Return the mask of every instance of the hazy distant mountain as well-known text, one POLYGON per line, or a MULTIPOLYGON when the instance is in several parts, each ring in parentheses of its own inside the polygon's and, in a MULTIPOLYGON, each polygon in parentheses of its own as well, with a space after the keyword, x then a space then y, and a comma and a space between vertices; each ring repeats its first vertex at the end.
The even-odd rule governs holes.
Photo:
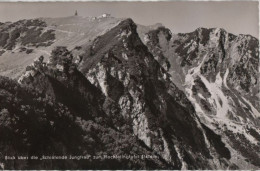
POLYGON ((260 150, 259 145, 260 139, 259 86, 258 82, 259 44, 257 39, 248 35, 233 35, 219 28, 212 29, 200 28, 191 33, 175 34, 160 24, 149 26, 136 25, 131 19, 118 19, 105 15, 100 17, 91 17, 85 18, 76 16, 64 18, 43 18, 31 20, 24 20, 12 23, 4 23, 0 25, 0 74, 8 77, 0 77, 0 132, 4 135, 0 142, 0 162, 5 169, 196 169, 255 169, 260 167, 260 150), (4 160, 4 156, 18 154, 39 156, 44 155, 119 155, 147 155, 146 158, 133 159, 117 158, 112 159, 64 160, 26 160, 20 161, 4 160))

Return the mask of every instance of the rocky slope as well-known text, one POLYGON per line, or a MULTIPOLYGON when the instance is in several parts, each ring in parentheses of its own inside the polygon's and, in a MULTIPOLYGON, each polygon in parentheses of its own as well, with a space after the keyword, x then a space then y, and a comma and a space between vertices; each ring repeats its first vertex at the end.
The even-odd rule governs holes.
POLYGON ((70 50, 78 46, 91 42, 97 36, 103 34, 111 28, 118 24, 122 19, 118 19, 111 17, 90 17, 70 16, 72 17, 56 18, 42 18, 27 20, 22 20, 12 23, 7 22, 0 25, 0 57, 0 74, 11 78, 18 79, 21 74, 25 71, 25 67, 31 64, 35 56, 45 56, 45 60, 47 61, 53 48, 57 46, 65 46, 70 50))
MULTIPOLYGON (((6 135, 1 141, 0 148, 4 149, 0 156, 21 154, 40 156, 44 154, 61 155, 68 155, 72 153, 76 155, 139 155, 146 154, 154 157, 138 159, 118 159, 78 160, 39 161, 35 160, 14 161, 1 159, 2 167, 10 169, 32 169, 36 168, 53 169, 73 168, 82 169, 250 169, 259 168, 259 126, 259 121, 257 101, 258 68, 258 40, 249 36, 235 36, 227 33, 221 29, 205 29, 201 28, 192 33, 172 35, 171 31, 158 24, 150 27, 137 25, 130 19, 116 19, 111 17, 85 18, 75 16, 66 18, 26 20, 13 23, 14 28, 31 28, 42 31, 41 35, 47 32, 51 35, 47 45, 42 46, 31 43, 23 46, 23 51, 20 44, 27 33, 19 30, 11 49, 7 43, 1 45, 3 53, 0 57, 1 64, 7 68, 2 69, 1 74, 16 78, 18 83, 7 78, 1 77, 0 87, 1 93, 1 126, 0 131, 6 135), (27 62, 20 63, 21 69, 16 72, 13 63, 7 60, 18 59, 19 54, 27 62), (15 136, 21 137, 21 145, 13 143, 15 136), (37 22, 37 27, 30 24, 37 22), (33 49, 29 54, 28 49, 33 49)), ((5 22, 4 27, 12 24, 5 22)), ((10 42, 11 38, 7 38, 6 42, 10 42)))
POLYGON ((260 119, 259 106, 259 73, 258 69, 259 65, 259 43, 257 39, 249 35, 240 35, 236 36, 227 32, 223 29, 215 28, 210 29, 200 28, 191 33, 183 34, 172 34, 166 27, 160 27, 153 30, 148 29, 144 37, 143 41, 157 60, 171 75, 171 79, 179 88, 183 90, 194 106, 197 114, 205 125, 207 125, 217 133, 222 135, 231 148, 238 149, 238 153, 233 154, 237 157, 233 160, 239 160, 244 158, 259 167, 259 144, 259 123, 260 119))
MULTIPOLYGON (((148 168, 152 169, 159 168, 173 168, 173 166, 168 164, 162 159, 144 146, 140 140, 132 135, 131 130, 127 125, 123 126, 120 130, 114 127, 110 118, 103 116, 102 110, 97 116, 93 110, 101 111, 98 106, 92 107, 92 111, 85 110, 85 113, 78 112, 78 108, 72 104, 66 105, 68 103, 56 100, 50 95, 21 86, 15 82, 5 77, 1 77, 0 84, 0 99, 1 103, 0 112, 0 123, 1 141, 0 145, 1 165, 1 169, 96 169, 115 169, 134 168, 138 169, 143 168, 148 168), (152 159, 148 157, 141 160, 124 158, 120 159, 109 159, 104 156, 117 155, 139 155, 139 153, 154 157, 152 159), (61 160, 60 158, 49 159, 54 156, 59 157, 67 156, 61 160), (18 159, 18 156, 28 157, 30 158, 18 159), (31 156, 39 157, 39 159, 30 159, 31 156), (82 156, 86 158, 80 160, 82 156), (11 158, 16 156, 16 160, 11 158), (96 157, 101 155, 103 158, 96 157), (4 158, 8 155, 8 159, 4 158)), ((76 99, 80 104, 80 100, 85 99, 83 94, 76 99)), ((57 81, 51 85, 56 88, 57 84, 62 84, 57 81)), ((92 92, 89 92, 89 99, 91 96, 92 92)), ((91 105, 91 102, 85 104, 91 105)), ((49 82, 45 80, 45 83, 49 82)))

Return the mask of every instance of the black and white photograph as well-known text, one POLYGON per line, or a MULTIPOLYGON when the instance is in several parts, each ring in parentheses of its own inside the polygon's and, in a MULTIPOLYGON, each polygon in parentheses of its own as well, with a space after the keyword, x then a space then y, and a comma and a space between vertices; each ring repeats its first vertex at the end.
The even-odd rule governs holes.
POLYGON ((0 0, 0 170, 212 170, 260 170, 260 132, 259 13, 259 1, 85 1, 39 1, 31 2, 0 0))

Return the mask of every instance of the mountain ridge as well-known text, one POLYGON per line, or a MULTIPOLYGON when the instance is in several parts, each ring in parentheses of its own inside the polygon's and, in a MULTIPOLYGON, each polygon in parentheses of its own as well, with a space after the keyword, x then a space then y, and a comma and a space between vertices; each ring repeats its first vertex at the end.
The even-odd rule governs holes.
MULTIPOLYGON (((205 47, 203 52, 197 56, 201 49, 193 45, 197 49, 189 59, 186 55, 176 55, 176 49, 185 54, 193 53, 194 49, 185 49, 182 41, 197 39, 195 33, 195 38, 180 34, 181 35, 172 34, 169 29, 157 25, 153 27, 139 29, 132 19, 125 19, 117 23, 108 21, 109 29, 104 29, 93 39, 88 38, 81 44, 65 47, 56 47, 49 53, 47 62, 38 54, 30 54, 40 58, 27 68, 25 73, 19 80, 20 84, 37 90, 53 98, 74 113, 81 121, 77 120, 76 125, 85 130, 91 122, 99 130, 100 124, 99 120, 108 124, 103 131, 108 130, 104 135, 125 131, 126 139, 133 138, 141 142, 137 143, 139 150, 142 146, 154 153, 160 160, 151 160, 154 164, 152 168, 196 169, 237 168, 245 168, 245 164, 252 168, 257 168, 258 159, 257 146, 251 139, 256 139, 260 133, 256 123, 251 123, 249 128, 236 126, 241 130, 232 132, 236 129, 227 128, 218 120, 207 119, 215 114, 212 110, 210 114, 198 111, 198 99, 212 98, 212 107, 204 102, 206 107, 218 110, 223 108, 219 101, 220 106, 214 106, 216 102, 212 96, 216 89, 219 94, 214 95, 219 97, 223 91, 222 86, 230 83, 225 81, 224 76, 220 74, 221 82, 221 87, 216 87, 217 83, 213 85, 210 79, 218 75, 204 76, 201 68, 211 52, 205 47), (198 58, 200 66, 195 66, 193 60, 198 58), (171 70, 174 65, 180 70, 171 70), (183 59, 187 60, 184 65, 181 64, 183 59), (209 89, 213 86, 217 88, 213 91, 209 89), (179 76, 183 81, 174 79, 179 76), (89 124, 77 125, 80 123, 86 122, 89 124), (178 36, 183 38, 176 42, 178 36), (240 146, 236 137, 242 142, 240 146), (67 92, 65 97, 62 92, 67 92), (186 82, 187 79, 194 82, 186 82), (184 82, 186 86, 181 87, 184 82), (243 144, 248 143, 249 147, 243 144), (220 130, 215 129, 220 126, 220 130), (203 56, 203 62, 200 61, 203 56), (235 161, 234 154, 237 157, 235 161)), ((199 40, 214 48, 221 48, 217 57, 223 57, 222 45, 215 42, 209 42, 212 38, 199 40)), ((250 112, 251 101, 242 100, 243 96, 235 93, 228 93, 231 98, 240 96, 238 103, 243 103, 250 112)), ((133 161, 128 161, 132 168, 150 168, 147 160, 139 165, 133 161)), ((108 136, 103 142, 109 146, 112 137, 108 136)), ((114 160, 118 167, 122 167, 119 161, 114 160)), ((98 168, 93 162, 89 168, 98 168)), ((251 106, 251 117, 255 114, 251 106)), ((235 124, 234 119, 229 119, 230 123, 235 124)), ((105 149, 114 152, 113 147, 105 149)), ((102 168, 110 168, 108 163, 102 168)), ((254 86, 250 82, 249 89, 254 86)), ((20 164, 21 169, 27 167, 20 164)), ((79 164, 82 168, 87 166, 79 164)), ((228 95, 224 94, 223 100, 228 95)), ((208 73, 212 70, 204 70, 208 73)), ((106 21, 107 17, 102 19, 106 21)), ((212 56, 218 53, 214 52, 212 56)), ((243 93, 244 89, 239 92, 243 93)))
MULTIPOLYGON (((239 88, 238 86, 233 88, 230 83, 237 85, 241 79, 237 77, 233 80, 236 82, 227 81, 228 76, 232 74, 234 75, 231 69, 231 74, 229 74, 229 69, 223 71, 223 75, 217 72, 222 68, 219 69, 215 66, 222 65, 222 60, 227 60, 230 56, 239 61, 240 59, 240 64, 244 64, 242 56, 246 57, 250 65, 255 67, 250 71, 251 68, 246 69, 245 72, 253 72, 254 75, 259 75, 258 68, 259 63, 258 56, 258 40, 251 37, 241 36, 246 38, 242 41, 238 35, 236 40, 232 38, 228 40, 236 42, 230 47, 239 47, 236 43, 248 42, 242 45, 243 50, 242 51, 238 48, 238 51, 229 51, 228 41, 223 41, 220 35, 220 39, 216 39, 215 33, 212 33, 212 37, 205 40, 204 38, 197 36, 196 31, 186 34, 173 35, 171 40, 167 39, 167 35, 172 35, 165 28, 163 33, 157 31, 147 32, 145 42, 149 49, 154 55, 161 65, 167 68, 173 79, 178 86, 179 87, 186 87, 183 90, 195 107, 196 112, 204 124, 215 130, 220 134, 227 134, 228 138, 230 135, 226 130, 231 130, 238 134, 242 133, 252 144, 257 144, 257 140, 247 135, 247 128, 250 124, 259 133, 259 89, 258 76, 255 77, 256 81, 252 84, 250 83, 247 88, 243 87, 239 88), (256 43, 248 45, 255 50, 252 55, 244 52, 250 41, 256 42, 256 43), (206 59, 209 61, 206 70, 203 69, 203 65, 205 66, 206 59), (196 43, 201 41, 209 43, 202 44, 196 43), (248 118, 244 121, 239 117, 248 118), (185 37, 182 39, 178 39, 178 36, 185 37), (249 90, 257 93, 248 93, 249 90), (217 112, 216 116, 214 116, 214 110, 217 112), (240 109, 241 105, 246 108, 240 109), (211 61, 215 55, 215 60, 211 61), (254 103, 255 107, 249 103, 254 103), (237 120, 233 116, 240 118, 237 120), (168 32, 165 37, 165 31, 168 32), (156 36, 158 38, 151 39, 156 36), (157 39, 161 41, 153 41, 157 39), (247 97, 251 100, 246 100, 247 97), (248 108, 244 106, 251 106, 248 108), (233 129, 229 126, 232 125, 233 129), (222 59, 218 59, 220 56, 222 59)), ((231 146, 237 144, 232 137, 232 138, 226 141, 232 141, 231 146)), ((231 61, 235 67, 239 67, 236 62, 231 61)), ((209 37, 210 32, 209 32, 204 36, 209 37)), ((228 66, 223 61, 224 68, 228 66)), ((246 153, 240 152, 244 155, 246 153)), ((240 139, 239 141, 245 141, 240 139)))

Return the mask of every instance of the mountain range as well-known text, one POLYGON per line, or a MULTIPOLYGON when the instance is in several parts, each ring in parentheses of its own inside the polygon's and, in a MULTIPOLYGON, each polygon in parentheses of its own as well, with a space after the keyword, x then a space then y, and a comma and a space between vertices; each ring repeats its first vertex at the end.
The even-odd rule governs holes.
POLYGON ((199 28, 190 33, 173 33, 161 24, 146 26, 135 23, 131 18, 123 19, 115 18, 108 15, 97 17, 87 17, 73 16, 61 18, 42 18, 22 20, 15 22, 0 23, 0 136, 0 167, 6 169, 178 169, 260 169, 260 125, 259 86, 259 40, 251 35, 234 35, 221 28, 199 28), (92 156, 84 160, 69 159, 57 160, 36 160, 32 159, 16 160, 18 156, 92 156), (6 156, 14 156, 15 160, 7 159, 6 156))

